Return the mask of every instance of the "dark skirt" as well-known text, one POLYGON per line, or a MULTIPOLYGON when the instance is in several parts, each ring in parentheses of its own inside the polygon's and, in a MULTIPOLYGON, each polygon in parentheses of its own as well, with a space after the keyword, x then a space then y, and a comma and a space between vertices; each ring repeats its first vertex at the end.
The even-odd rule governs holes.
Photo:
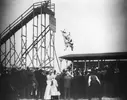
POLYGON ((100 97, 101 95, 101 85, 97 82, 93 82, 95 83, 91 83, 91 84, 88 88, 88 96, 89 98, 100 97))
POLYGON ((104 91, 103 89, 104 95, 104 96, 111 97, 115 96, 114 95, 114 91, 113 87, 114 87, 112 83, 107 81, 105 81, 104 84, 104 89, 103 87, 104 91))
POLYGON ((51 100, 58 100, 59 98, 57 95, 55 96, 51 96, 51 100))

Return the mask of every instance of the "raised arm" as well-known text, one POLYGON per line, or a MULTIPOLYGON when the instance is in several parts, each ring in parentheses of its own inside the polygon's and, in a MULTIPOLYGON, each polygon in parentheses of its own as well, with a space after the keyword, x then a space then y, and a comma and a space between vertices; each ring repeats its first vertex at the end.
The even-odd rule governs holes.
POLYGON ((88 86, 90 86, 91 80, 91 76, 89 76, 88 79, 88 86))
POLYGON ((98 81, 101 86, 101 83, 98 77, 96 76, 95 76, 97 81, 98 81))

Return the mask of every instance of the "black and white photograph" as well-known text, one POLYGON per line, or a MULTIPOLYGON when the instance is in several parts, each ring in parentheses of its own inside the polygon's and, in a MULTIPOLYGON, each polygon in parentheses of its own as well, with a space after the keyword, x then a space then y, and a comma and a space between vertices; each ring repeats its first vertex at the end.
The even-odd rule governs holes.
POLYGON ((126 71, 127 63, 127 0, 0 0, 0 100, 127 100, 127 69, 126 71))

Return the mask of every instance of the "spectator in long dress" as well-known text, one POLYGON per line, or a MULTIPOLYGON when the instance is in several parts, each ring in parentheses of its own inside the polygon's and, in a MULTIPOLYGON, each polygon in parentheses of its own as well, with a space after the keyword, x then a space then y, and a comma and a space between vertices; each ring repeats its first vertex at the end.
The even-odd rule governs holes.
POLYGON ((52 79, 51 90, 51 100, 58 100, 60 96, 60 93, 57 88, 58 88, 58 84, 56 79, 54 78, 52 79))
POLYGON ((95 73, 96 72, 92 72, 88 77, 88 90, 89 100, 91 100, 93 98, 99 98, 101 100, 100 96, 100 92, 101 86, 100 88, 101 84, 101 83, 99 79, 95 73))
POLYGON ((47 84, 44 95, 44 100, 51 100, 51 87, 52 77, 50 72, 47 72, 47 77, 46 75, 47 79, 46 84, 47 82, 47 84))
POLYGON ((56 79, 57 75, 56 70, 53 70, 52 75, 51 73, 52 78, 51 87, 51 92, 50 90, 51 94, 51 100, 58 100, 60 96, 60 92, 58 90, 58 84, 56 79))
POLYGON ((113 80, 114 72, 113 67, 106 65, 105 68, 106 72, 104 76, 104 84, 103 89, 105 98, 106 97, 113 97, 114 93, 114 89, 112 88, 114 88, 113 84, 113 80))

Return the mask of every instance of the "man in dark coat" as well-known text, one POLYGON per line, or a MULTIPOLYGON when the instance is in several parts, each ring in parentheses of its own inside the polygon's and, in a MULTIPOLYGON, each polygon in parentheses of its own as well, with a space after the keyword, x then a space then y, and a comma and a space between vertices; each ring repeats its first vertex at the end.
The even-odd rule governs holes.
POLYGON ((67 96, 69 100, 70 100, 70 91, 72 78, 73 76, 68 72, 70 71, 67 71, 64 77, 64 96, 65 100, 67 99, 67 96))
POLYGON ((88 77, 88 90, 89 100, 91 100, 93 98, 98 98, 98 96, 100 100, 100 95, 101 83, 99 79, 96 74, 95 70, 92 70, 89 76, 88 77))

